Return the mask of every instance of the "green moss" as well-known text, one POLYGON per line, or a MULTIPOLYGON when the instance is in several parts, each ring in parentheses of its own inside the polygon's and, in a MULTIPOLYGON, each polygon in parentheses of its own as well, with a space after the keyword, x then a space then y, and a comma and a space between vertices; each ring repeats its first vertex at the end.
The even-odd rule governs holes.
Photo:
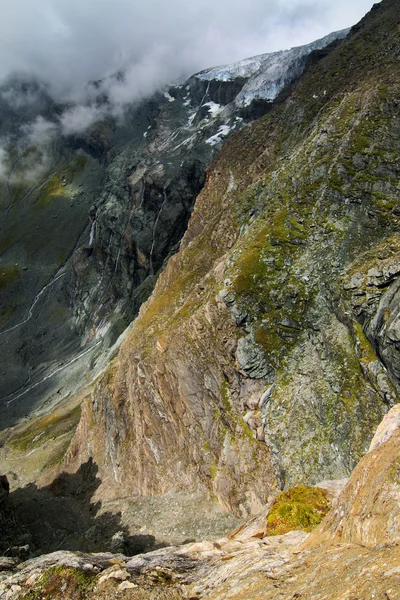
POLYGON ((400 455, 394 462, 390 468, 389 471, 389 481, 397 485, 400 485, 400 455))
POLYGON ((227 381, 223 381, 221 385, 220 392, 223 404, 226 411, 229 412, 232 410, 231 402, 230 400, 229 387, 227 381))
POLYGON ((85 600, 94 587, 96 580, 96 575, 86 571, 84 572, 77 569, 60 565, 49 569, 45 571, 40 579, 29 592, 22 597, 23 600, 61 600, 65 598, 72 600, 85 600))
POLYGON ((300 530, 308 532, 312 531, 322 520, 324 516, 328 513, 331 507, 326 491, 320 488, 301 485, 281 492, 270 510, 267 517, 267 535, 277 535, 284 534, 293 530, 300 530))
POLYGON ((59 437, 69 432, 73 432, 80 419, 81 410, 79 405, 73 409, 70 413, 65 414, 59 413, 54 413, 50 415, 33 420, 27 426, 16 429, 12 434, 9 440, 9 444, 14 448, 21 451, 25 451, 41 445, 46 441, 53 438, 59 437))
POLYGON ((218 465, 216 461, 214 460, 211 465, 210 468, 210 476, 212 481, 214 481, 215 480, 218 473, 218 465))
POLYGON ((283 341, 279 334, 272 328, 267 330, 264 325, 256 329, 254 336, 256 342, 269 354, 273 354, 281 350, 283 345, 283 341))
POLYGON ((240 425, 241 429, 240 430, 242 435, 244 436, 253 443, 255 442, 255 436, 253 432, 246 422, 242 419, 244 418, 239 418, 238 421, 240 425))
POLYGON ((354 322, 352 325, 356 342, 356 347, 358 356, 361 363, 367 363, 376 361, 377 357, 372 345, 366 336, 361 325, 358 322, 354 322))

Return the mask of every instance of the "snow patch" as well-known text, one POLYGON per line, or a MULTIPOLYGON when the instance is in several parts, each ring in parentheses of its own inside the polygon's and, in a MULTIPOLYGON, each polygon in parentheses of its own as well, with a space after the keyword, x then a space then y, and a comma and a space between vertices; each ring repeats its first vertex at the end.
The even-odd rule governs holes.
POLYGON ((221 142, 222 138, 226 136, 230 133, 231 129, 231 127, 227 125, 221 125, 217 133, 206 140, 205 144, 206 143, 212 146, 213 146, 221 142))
MULTIPOLYGON (((173 148, 173 151, 175 151, 181 147, 185 145, 187 145, 191 144, 192 141, 196 139, 197 135, 195 134, 187 138, 173 148)), ((182 164, 181 165, 182 167, 182 164)))
POLYGON ((223 110, 223 107, 219 104, 216 103, 212 101, 210 101, 208 102, 203 104, 203 107, 207 107, 212 117, 213 117, 223 110))
POLYGON ((227 82, 239 78, 247 80, 235 100, 237 106, 247 106, 255 99, 274 100, 281 90, 299 76, 302 72, 305 64, 306 58, 312 51, 323 48, 335 40, 345 38, 349 29, 341 31, 332 33, 309 44, 289 49, 253 57, 229 65, 225 65, 200 72, 196 76, 199 80, 209 81, 214 80, 227 82))
POLYGON ((89 246, 91 247, 93 243, 94 239, 95 230, 96 226, 96 220, 93 220, 93 222, 91 224, 89 235, 89 246))
POLYGON ((193 122, 196 116, 198 111, 197 110, 195 111, 190 115, 189 114, 188 122, 189 126, 192 126, 193 124, 193 122))

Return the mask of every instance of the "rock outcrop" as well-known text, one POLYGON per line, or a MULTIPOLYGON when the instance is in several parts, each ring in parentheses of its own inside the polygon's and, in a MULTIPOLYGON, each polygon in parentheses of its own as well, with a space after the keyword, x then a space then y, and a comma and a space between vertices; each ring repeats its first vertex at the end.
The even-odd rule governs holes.
POLYGON ((340 497, 336 506, 325 520, 319 529, 312 534, 306 544, 311 546, 322 540, 326 543, 341 543, 358 544, 364 547, 371 548, 399 545, 400 539, 399 511, 400 491, 400 459, 399 455, 400 425, 398 419, 400 405, 396 405, 385 417, 377 432, 372 443, 371 448, 356 467, 349 482, 340 497))

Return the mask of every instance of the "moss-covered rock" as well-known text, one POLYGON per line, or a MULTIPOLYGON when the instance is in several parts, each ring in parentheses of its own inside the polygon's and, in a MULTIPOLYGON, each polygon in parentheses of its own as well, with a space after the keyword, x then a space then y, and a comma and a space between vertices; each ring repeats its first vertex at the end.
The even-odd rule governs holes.
POLYGON ((85 600, 93 589, 96 575, 90 571, 84 571, 74 568, 61 565, 46 570, 41 576, 38 582, 34 584, 33 588, 20 597, 24 600, 36 600, 40 598, 42 600, 61 600, 64 598, 71 600, 85 600))
POLYGON ((325 515, 329 512, 331 505, 328 499, 326 490, 317 487, 297 486, 286 490, 280 493, 276 499, 267 516, 267 522, 266 535, 279 535, 287 533, 294 530, 301 530, 306 532, 310 532, 321 522, 325 515))

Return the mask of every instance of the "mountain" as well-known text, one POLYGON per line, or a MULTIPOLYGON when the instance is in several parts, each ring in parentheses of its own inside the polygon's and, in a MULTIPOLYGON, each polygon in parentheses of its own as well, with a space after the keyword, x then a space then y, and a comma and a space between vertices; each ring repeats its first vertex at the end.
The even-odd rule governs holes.
MULTIPOLYGON (((400 376, 398 322, 400 258, 399 164, 400 8, 396 0, 383 0, 343 39, 304 57, 301 76, 287 82, 272 102, 266 74, 277 58, 260 58, 198 74, 184 86, 172 86, 159 100, 172 121, 173 110, 188 112, 183 130, 158 117, 158 132, 142 131, 145 153, 127 170, 123 151, 112 160, 112 146, 90 132, 74 137, 73 143, 90 150, 98 170, 107 159, 107 177, 99 204, 93 206, 88 242, 74 250, 72 282, 68 288, 78 330, 100 354, 85 381, 67 369, 57 372, 61 385, 71 376, 76 389, 52 410, 48 397, 35 387, 42 410, 1 434, 0 470, 9 473, 14 503, 23 527, 29 527, 35 550, 121 551, 124 556, 60 553, 38 558, 0 580, 12 599, 27 593, 31 572, 47 573, 39 585, 49 594, 67 587, 85 598, 124 592, 128 597, 283 598, 398 597, 398 412, 400 376), (166 209, 190 188, 195 201, 178 247, 166 247, 154 234, 171 236, 166 209), (153 200, 146 244, 132 232, 147 192, 153 200), (176 168, 183 160, 199 160, 198 187, 180 182, 176 168), (129 279, 128 256, 136 256, 144 273, 129 297, 122 292, 129 279), (304 529, 272 538, 269 529, 274 514, 278 524, 294 514, 290 529, 304 529), (136 211, 126 230, 130 205, 123 201, 120 174, 130 177, 125 192, 133 195, 136 211), (161 544, 189 542, 198 542, 133 558, 126 556, 161 544), (140 312, 108 354, 103 349, 118 336, 117 318, 129 319, 140 312), (316 530, 306 535, 326 511, 328 499, 333 507, 316 530), (108 343, 95 336, 108 325, 108 343), (242 523, 228 538, 199 542, 221 536, 242 523), (304 488, 311 489, 312 505, 302 497, 304 488), (235 129, 222 145, 224 127, 235 129), (327 576, 326 563, 336 565, 327 576), (157 257, 153 248, 165 248, 157 257)), ((17 402, 20 412, 27 411, 28 403, 17 402)))
POLYGON ((136 315, 141 304, 151 293, 158 274, 171 254, 175 253, 186 229, 196 197, 204 185, 205 171, 216 151, 230 134, 270 108, 274 96, 303 72, 309 54, 345 37, 345 31, 333 34, 306 46, 258 57, 234 65, 202 72, 191 77, 183 85, 174 85, 148 99, 122 109, 111 104, 109 88, 117 80, 122 86, 123 74, 114 79, 90 83, 86 91, 88 99, 84 105, 55 103, 44 83, 18 77, 5 82, 0 89, 0 143, 3 177, 0 181, 0 282, 2 293, 0 316, 0 338, 5 348, 0 388, 0 407, 3 427, 12 424, 44 404, 56 404, 79 388, 86 373, 98 373, 104 365, 104 355, 136 315))

